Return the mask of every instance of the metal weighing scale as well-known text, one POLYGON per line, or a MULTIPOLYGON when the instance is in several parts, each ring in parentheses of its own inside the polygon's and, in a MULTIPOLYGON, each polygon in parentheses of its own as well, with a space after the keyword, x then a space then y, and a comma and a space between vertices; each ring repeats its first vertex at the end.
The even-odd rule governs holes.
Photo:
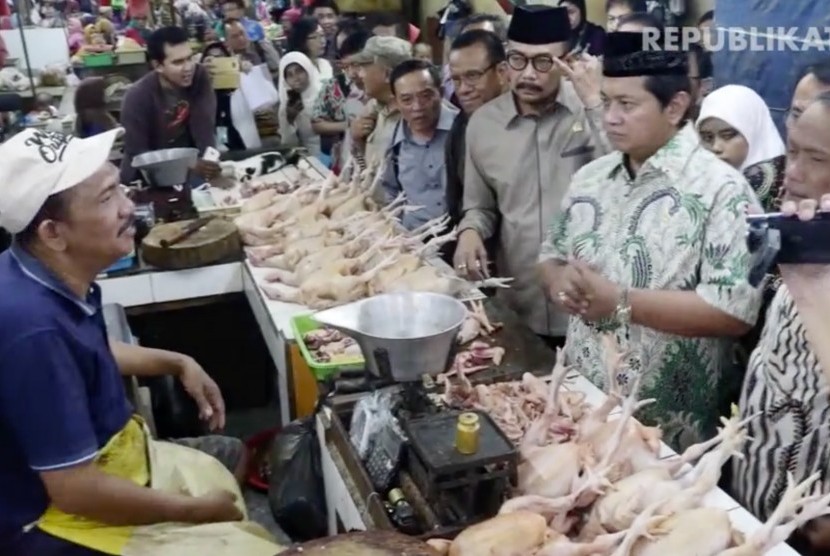
POLYGON ((198 214, 193 205, 188 180, 190 169, 197 160, 199 150, 190 148, 175 148, 147 152, 137 156, 132 161, 132 166, 139 171, 143 179, 138 181, 138 187, 133 189, 133 199, 136 204, 142 206, 151 205, 155 222, 172 222, 196 218, 198 214))
POLYGON ((475 454, 463 455, 455 450, 455 433, 458 414, 435 402, 432 394, 440 393, 433 378, 451 367, 457 347, 456 336, 467 314, 466 306, 454 298, 440 294, 407 292, 381 295, 316 313, 314 317, 320 324, 334 328, 355 339, 366 360, 365 383, 370 388, 396 386, 398 396, 393 414, 397 422, 378 433, 371 455, 364 463, 376 490, 383 495, 402 477, 410 478, 418 492, 414 494, 413 506, 428 505, 424 510, 434 514, 445 526, 465 526, 495 515, 511 483, 515 483, 519 456, 514 446, 487 415, 480 416, 480 448, 475 454))
MULTIPOLYGON (((212 217, 198 218, 198 214, 192 202, 191 191, 188 181, 190 170, 197 160, 198 149, 175 148, 148 152, 134 158, 132 164, 142 175, 148 187, 140 187, 133 191, 137 215, 143 211, 147 216, 137 221, 138 232, 136 240, 140 242, 143 260, 148 264, 165 269, 173 270, 203 266, 224 260, 236 259, 241 252, 241 244, 236 227, 232 222, 212 217)), ((206 152, 206 158, 212 153, 206 152)))

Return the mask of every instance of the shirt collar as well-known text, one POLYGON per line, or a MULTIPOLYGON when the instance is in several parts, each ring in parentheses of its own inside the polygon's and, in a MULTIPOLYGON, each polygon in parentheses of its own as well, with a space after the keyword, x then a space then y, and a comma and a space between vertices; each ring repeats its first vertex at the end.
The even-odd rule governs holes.
MULTIPOLYGON (((436 132, 432 139, 438 136, 438 131, 449 132, 458 113, 458 112, 450 107, 442 101, 438 120, 436 128, 436 132)), ((409 137, 409 130, 405 120, 401 119, 400 123, 397 127, 391 146, 394 146, 400 143, 405 139, 409 137)))
MULTIPOLYGON (((640 172, 654 170, 665 174, 672 179, 679 179, 690 157, 701 148, 698 136, 691 123, 686 123, 675 135, 644 163, 640 172)), ((618 151, 614 154, 618 159, 612 168, 609 177, 613 177, 624 168, 624 155, 618 151)))
POLYGON ((97 284, 93 284, 86 299, 81 299, 73 292, 56 276, 37 259, 15 242, 9 250, 25 276, 52 291, 71 302, 87 316, 94 316, 101 307, 100 290, 97 284))
MULTIPOLYGON (((561 80, 559 89, 553 111, 543 116, 544 117, 548 116, 556 112, 561 108, 565 109, 571 114, 577 114, 584 110, 583 105, 569 81, 561 80)), ((517 119, 523 117, 518 110, 515 97, 511 90, 492 101, 500 104, 500 112, 503 116, 503 125, 506 128, 517 119)))

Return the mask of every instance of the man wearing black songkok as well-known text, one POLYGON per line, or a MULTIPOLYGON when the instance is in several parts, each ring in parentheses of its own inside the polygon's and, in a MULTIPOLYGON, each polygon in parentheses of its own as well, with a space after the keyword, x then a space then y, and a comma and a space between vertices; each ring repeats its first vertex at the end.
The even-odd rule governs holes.
POLYGON ((594 73, 591 64, 598 64, 595 58, 565 63, 571 32, 567 9, 535 5, 515 8, 508 31, 507 60, 510 91, 479 108, 472 116, 468 125, 462 219, 458 228, 460 233, 454 263, 459 274, 475 277, 491 274, 515 278, 510 288, 499 292, 508 305, 537 333, 553 344, 562 343, 568 316, 546 301, 536 275, 536 263, 546 224, 557 211, 574 172, 609 148, 602 132, 602 115, 598 72, 594 73), (490 266, 483 241, 498 234, 495 265, 490 266))
MULTIPOLYGON (((720 412, 719 379, 732 373, 731 354, 735 339, 745 333, 756 320, 760 299, 759 292, 748 283, 749 267, 745 215, 747 205, 759 206, 754 193, 742 175, 700 146, 694 129, 686 122, 691 99, 686 52, 652 49, 641 33, 609 33, 603 68, 602 92, 607 136, 617 150, 587 165, 574 179, 541 251, 540 264, 546 292, 561 308, 571 314, 566 354, 570 362, 598 386, 608 388, 604 336, 611 333, 630 353, 628 368, 642 377, 640 398, 653 398, 657 401, 637 414, 647 425, 660 424, 667 443, 681 449, 712 436, 720 412)), ((622 370, 613 376, 624 387, 635 377, 622 370)))

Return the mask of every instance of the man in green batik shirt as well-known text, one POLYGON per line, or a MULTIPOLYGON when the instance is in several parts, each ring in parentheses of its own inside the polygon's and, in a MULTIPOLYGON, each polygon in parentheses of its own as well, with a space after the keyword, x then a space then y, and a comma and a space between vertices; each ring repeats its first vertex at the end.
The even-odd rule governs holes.
POLYGON ((637 414, 643 422, 661 425, 666 442, 679 449, 713 435, 718 416, 718 385, 723 375, 735 372, 730 365, 733 341, 750 329, 757 317, 760 295, 748 282, 749 264, 745 217, 747 206, 759 202, 743 176, 700 146, 694 131, 686 122, 691 98, 684 52, 643 50, 643 37, 638 33, 611 33, 603 65, 604 122, 608 137, 617 150, 585 166, 575 175, 540 253, 540 269, 546 295, 570 313, 566 354, 569 361, 599 387, 605 387, 605 370, 601 334, 613 332, 623 346, 631 348, 632 368, 643 373, 641 397, 658 400, 637 414))

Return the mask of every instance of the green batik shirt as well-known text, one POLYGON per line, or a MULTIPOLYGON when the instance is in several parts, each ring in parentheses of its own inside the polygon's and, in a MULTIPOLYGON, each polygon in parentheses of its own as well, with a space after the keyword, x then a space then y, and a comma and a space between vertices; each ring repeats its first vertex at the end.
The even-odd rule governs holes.
MULTIPOLYGON (((616 284, 633 289, 693 291, 709 304, 751 325, 756 321, 761 294, 748 283, 749 255, 746 243, 746 204, 759 204, 744 176, 700 146, 694 130, 688 125, 644 163, 636 177, 631 178, 620 152, 611 153, 583 167, 575 176, 541 248, 540 261, 575 258, 588 263, 616 284)), ((734 339, 681 337, 634 325, 615 331, 621 344, 630 348, 634 364, 643 372, 641 399, 655 398, 657 402, 637 413, 641 421, 662 426, 665 442, 679 449, 713 435, 722 401, 717 397, 721 378, 737 371, 731 363, 734 339)), ((604 389, 606 376, 599 334, 579 317, 570 317, 566 353, 568 361, 598 386, 604 389)), ((616 377, 622 383, 627 377, 616 377)))

